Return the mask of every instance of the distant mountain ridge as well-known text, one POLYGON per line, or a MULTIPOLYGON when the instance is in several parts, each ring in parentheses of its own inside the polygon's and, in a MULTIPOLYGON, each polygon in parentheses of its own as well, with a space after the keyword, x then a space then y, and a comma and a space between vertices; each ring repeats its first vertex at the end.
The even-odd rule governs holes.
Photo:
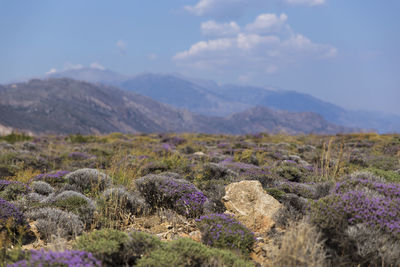
POLYGON ((130 133, 171 132, 193 132, 239 134, 262 132, 268 132, 272 133, 283 132, 292 134, 305 133, 325 134, 351 131, 352 129, 335 125, 327 122, 319 115, 312 113, 295 113, 280 111, 274 111, 265 107, 258 107, 224 118, 220 117, 200 115, 165 104, 160 103, 145 96, 119 89, 115 87, 63 78, 52 78, 44 80, 36 79, 23 83, 4 85, 0 91, 0 125, 9 129, 20 129, 38 134, 45 133, 68 134, 72 133, 93 134, 116 132, 130 133))
POLYGON ((292 91, 277 90, 272 88, 255 86, 231 85, 219 85, 212 81, 189 78, 180 75, 147 73, 134 76, 124 76, 108 70, 103 70, 86 68, 53 74, 49 77, 66 77, 100 83, 110 84, 128 91, 136 92, 160 102, 179 108, 187 109, 197 114, 212 116, 224 116, 243 111, 252 107, 261 106, 267 107, 277 110, 284 110, 294 112, 313 112, 322 115, 324 119, 335 124, 355 128, 376 130, 381 133, 394 132, 400 132, 400 116, 378 112, 364 111, 352 111, 303 93, 292 91))

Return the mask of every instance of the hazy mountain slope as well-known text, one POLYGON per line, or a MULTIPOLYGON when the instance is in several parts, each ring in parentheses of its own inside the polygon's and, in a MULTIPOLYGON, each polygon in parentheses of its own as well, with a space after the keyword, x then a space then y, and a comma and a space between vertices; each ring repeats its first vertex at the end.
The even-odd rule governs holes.
POLYGON ((315 113, 309 112, 297 113, 285 111, 277 111, 264 107, 255 107, 240 113, 235 114, 229 117, 230 122, 238 128, 234 129, 240 132, 243 128, 247 132, 271 132, 275 133, 284 132, 290 134, 304 133, 306 134, 313 133, 320 134, 322 133, 347 132, 351 131, 347 128, 342 126, 338 126, 328 122, 320 115, 315 113))
POLYGON ((147 96, 157 101, 171 105, 179 108, 183 108, 199 114, 215 116, 224 116, 251 107, 251 105, 229 99, 227 99, 216 92, 212 92, 206 88, 173 75, 151 74, 143 74, 131 78, 123 82, 116 85, 123 89, 147 96))
POLYGON ((233 101, 240 101, 245 104, 252 105, 264 106, 280 110, 285 110, 295 112, 313 112, 322 115, 326 120, 335 124, 350 127, 354 127, 364 129, 376 130, 380 132, 400 132, 400 116, 397 115, 371 111, 356 111, 348 110, 328 102, 323 101, 310 95, 292 91, 276 90, 267 88, 252 86, 225 85, 217 87, 209 87, 233 101))
POLYGON ((127 133, 144 132, 194 132, 217 133, 231 133, 236 134, 258 132, 278 132, 282 130, 288 133, 336 133, 350 130, 325 122, 321 116, 310 113, 297 114, 288 112, 276 112, 266 108, 257 108, 225 118, 196 115, 188 111, 180 110, 155 101, 150 98, 108 86, 94 84, 63 78, 62 79, 32 80, 26 83, 7 85, 0 93, 0 124, 6 127, 26 130, 36 133, 59 133, 63 134, 74 133, 96 133, 123 132, 127 133))
POLYGON ((47 80, 31 80, 30 82, 17 84, 16 89, 9 85, 0 94, 0 123, 15 128, 31 130, 36 132, 73 133, 106 133, 115 131, 128 132, 186 131, 195 131, 199 129, 206 129, 208 127, 195 124, 193 115, 162 104, 143 96, 127 92, 113 87, 99 86, 84 82, 80 82, 69 79, 51 79, 47 80))
POLYGON ((80 69, 51 74, 58 77, 67 77, 94 82, 100 82, 109 84, 150 97, 158 101, 180 108, 187 109, 194 113, 212 116, 224 116, 243 111, 254 106, 264 106, 279 110, 285 110, 295 112, 314 112, 321 115, 330 122, 340 125, 365 129, 374 129, 380 132, 400 132, 400 116, 396 115, 377 112, 348 110, 306 94, 290 91, 278 90, 266 87, 230 85, 219 85, 212 81, 191 78, 187 78, 181 75, 153 74, 144 74, 130 77, 117 74, 108 70, 90 69, 80 69))

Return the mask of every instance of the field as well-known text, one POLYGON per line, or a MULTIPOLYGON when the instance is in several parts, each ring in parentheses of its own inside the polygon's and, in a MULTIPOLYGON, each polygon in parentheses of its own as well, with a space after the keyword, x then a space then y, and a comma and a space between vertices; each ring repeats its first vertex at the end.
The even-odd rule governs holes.
POLYGON ((300 135, 296 136, 260 134, 239 136, 195 134, 147 134, 127 135, 116 133, 102 136, 43 136, 33 137, 17 134, 0 137, 0 266, 69 266, 258 266, 354 266, 400 266, 400 135, 380 135, 373 133, 326 136, 318 135, 300 135))

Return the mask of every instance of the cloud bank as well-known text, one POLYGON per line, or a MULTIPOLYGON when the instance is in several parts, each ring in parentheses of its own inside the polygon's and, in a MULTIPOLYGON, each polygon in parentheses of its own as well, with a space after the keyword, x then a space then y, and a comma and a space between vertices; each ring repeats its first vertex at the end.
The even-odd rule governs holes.
POLYGON ((213 21, 209 21, 202 23, 201 28, 203 34, 209 38, 194 44, 188 49, 175 54, 173 59, 179 66, 190 69, 223 73, 241 73, 239 80, 244 78, 246 73, 250 73, 258 75, 267 75, 275 73, 282 69, 294 64, 297 65, 309 60, 317 60, 331 58, 337 56, 337 49, 331 45, 315 43, 305 36, 299 33, 294 32, 288 23, 288 16, 283 13, 279 15, 268 13, 260 15, 252 22, 241 27, 236 22, 224 23, 220 23, 213 21))

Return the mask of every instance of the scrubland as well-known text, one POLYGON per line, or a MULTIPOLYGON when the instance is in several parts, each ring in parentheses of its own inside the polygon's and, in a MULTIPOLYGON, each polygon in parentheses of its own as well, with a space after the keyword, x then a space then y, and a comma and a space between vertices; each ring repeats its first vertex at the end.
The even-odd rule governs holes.
POLYGON ((145 134, 127 135, 116 133, 104 136, 41 136, 33 137, 17 134, 0 137, 0 266, 400 266, 400 135, 352 134, 330 136, 312 135, 293 136, 260 134, 239 136, 195 134, 145 134), (280 209, 271 219, 268 228, 255 230, 233 214, 227 212, 224 198, 227 186, 242 181, 258 181, 266 193, 280 203, 280 209))

